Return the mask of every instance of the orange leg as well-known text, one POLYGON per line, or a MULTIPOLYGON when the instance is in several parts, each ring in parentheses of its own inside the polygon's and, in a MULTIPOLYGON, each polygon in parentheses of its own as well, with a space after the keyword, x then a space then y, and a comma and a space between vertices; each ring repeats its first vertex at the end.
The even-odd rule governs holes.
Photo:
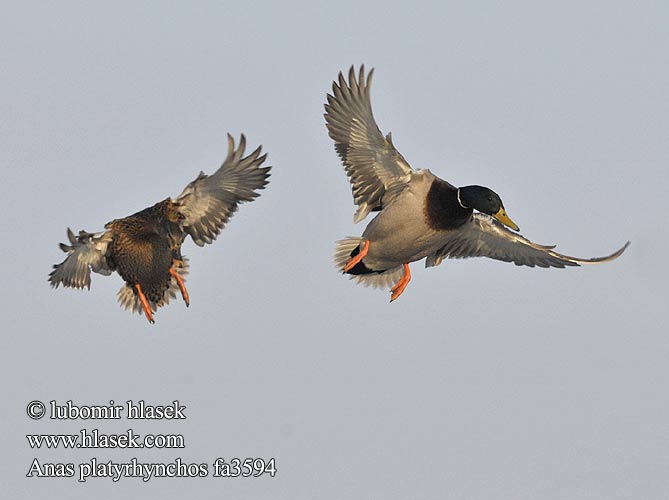
POLYGON ((153 324, 156 321, 154 321, 151 308, 143 292, 142 291, 141 286, 138 282, 135 286, 137 291, 144 310, 146 316, 149 322, 153 324))
MULTIPOLYGON (((183 299, 187 307, 189 306, 189 295, 187 291, 183 280, 179 274, 175 270, 173 266, 169 270, 170 275, 172 275, 176 280, 180 289, 183 299)), ((175 264, 180 261, 175 260, 175 264)))
POLYGON ((391 289, 391 302, 397 299, 404 291, 411 280, 411 275, 408 263, 403 264, 404 272, 403 276, 400 279, 391 289))
POLYGON ((354 257, 349 260, 346 264, 344 268, 345 273, 352 269, 356 265, 366 256, 369 250, 370 242, 369 240, 365 240, 363 247, 359 253, 354 257))

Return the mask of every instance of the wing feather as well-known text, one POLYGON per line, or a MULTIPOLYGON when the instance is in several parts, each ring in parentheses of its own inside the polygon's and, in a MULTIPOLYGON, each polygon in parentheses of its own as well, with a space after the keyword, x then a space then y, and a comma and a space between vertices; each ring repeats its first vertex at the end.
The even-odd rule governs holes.
POLYGON ((188 184, 176 200, 180 212, 184 217, 181 225, 198 246, 213 242, 231 217, 237 210, 240 202, 251 201, 259 195, 258 190, 263 189, 268 182, 270 167, 260 167, 266 158, 266 154, 261 155, 261 146, 244 157, 246 142, 245 135, 241 135, 239 147, 235 149, 234 139, 228 133, 228 154, 221 167, 213 174, 209 176, 201 172, 195 180, 188 184))
POLYGON ((443 247, 427 258, 426 267, 439 265, 444 258, 486 257, 507 262, 512 262, 519 266, 540 267, 546 268, 550 267, 563 268, 567 266, 578 266, 582 264, 591 264, 611 261, 620 256, 630 244, 630 241, 611 255, 587 259, 569 256, 558 253, 553 250, 554 246, 547 246, 534 243, 520 235, 507 229, 492 217, 479 213, 475 213, 470 221, 463 228, 453 232, 443 247))
POLYGON ((357 78, 353 66, 349 69, 348 82, 340 71, 337 81, 333 82, 333 93, 327 95, 325 119, 330 137, 335 141, 335 148, 342 161, 352 186, 354 201, 358 208, 353 221, 358 222, 366 217, 370 211, 379 211, 398 191, 397 186, 406 184, 413 170, 404 158, 393 146, 390 134, 384 137, 375 121, 371 106, 370 91, 373 74, 373 68, 365 78, 364 64, 360 69, 357 78))
POLYGON ((108 246, 112 239, 111 232, 89 233, 81 230, 76 237, 69 227, 67 233, 70 245, 62 243, 58 246, 69 256, 61 263, 53 266, 54 270, 49 275, 49 281, 52 287, 56 288, 61 284, 66 287, 81 289, 86 288, 90 289, 90 275, 91 271, 104 275, 110 275, 113 271, 110 267, 106 257, 108 246))

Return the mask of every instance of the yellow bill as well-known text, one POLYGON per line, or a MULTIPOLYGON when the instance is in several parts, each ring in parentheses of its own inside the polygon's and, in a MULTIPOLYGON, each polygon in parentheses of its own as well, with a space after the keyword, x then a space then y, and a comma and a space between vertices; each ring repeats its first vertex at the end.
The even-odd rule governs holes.
POLYGON ((503 224, 516 231, 519 231, 519 227, 509 218, 504 209, 505 208, 501 208, 495 215, 494 213, 494 217, 503 224))

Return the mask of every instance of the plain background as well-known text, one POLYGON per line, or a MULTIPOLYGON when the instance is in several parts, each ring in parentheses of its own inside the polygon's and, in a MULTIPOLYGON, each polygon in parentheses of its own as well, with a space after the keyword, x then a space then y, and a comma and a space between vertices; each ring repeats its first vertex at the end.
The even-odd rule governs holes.
POLYGON ((3 5, 0 101, 0 162, 3 182, 2 253, 2 494, 3 498, 468 499, 656 499, 669 498, 669 340, 667 336, 667 200, 669 152, 669 9, 666 2, 312 2, 14 2, 3 5), (525 236, 574 256, 607 255, 629 239, 633 246, 614 264, 563 270, 532 269, 479 259, 446 262, 432 270, 413 264, 413 281, 400 300, 390 305, 388 291, 364 289, 336 272, 330 260, 335 239, 361 233, 365 224, 354 226, 351 190, 324 126, 323 102, 338 71, 362 63, 376 68, 372 97, 376 119, 414 168, 428 168, 456 185, 483 184, 497 191, 525 236), (226 133, 246 133, 250 148, 262 143, 273 169, 270 185, 255 202, 243 205, 215 244, 200 249, 188 241, 183 250, 191 259, 189 310, 179 300, 158 311, 155 326, 118 308, 115 296, 122 280, 94 275, 91 292, 50 289, 46 281, 50 267, 65 257, 58 248, 67 227, 97 231, 107 222, 176 194, 202 170, 212 172, 226 155, 226 133), (143 462, 211 462, 218 457, 276 457, 278 476, 258 479, 92 479, 81 485, 74 479, 25 478, 34 457, 44 462, 127 461, 134 457, 143 462), (32 399, 94 405, 135 399, 163 405, 177 399, 188 406, 186 422, 30 421, 24 410, 32 399), (130 427, 140 433, 182 433, 187 443, 184 450, 30 450, 26 433, 76 433, 82 428, 118 433, 130 427))

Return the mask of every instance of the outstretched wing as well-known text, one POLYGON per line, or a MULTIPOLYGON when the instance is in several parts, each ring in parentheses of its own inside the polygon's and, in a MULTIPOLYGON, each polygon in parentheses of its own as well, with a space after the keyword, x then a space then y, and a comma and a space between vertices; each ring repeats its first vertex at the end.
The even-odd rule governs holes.
POLYGON ((379 211, 406 183, 413 170, 392 143, 390 133, 384 138, 374 119, 371 106, 370 91, 373 69, 369 73, 365 82, 364 64, 360 68, 357 80, 353 66, 349 69, 348 83, 340 71, 338 81, 333 83, 333 95, 328 94, 325 117, 329 135, 335 142, 335 149, 342 160, 352 186, 354 202, 359 207, 353 219, 356 223, 363 219, 372 211, 379 211))
POLYGON ((112 271, 106 258, 107 248, 112 239, 111 232, 89 233, 85 231, 80 231, 78 237, 68 228, 67 233, 70 245, 61 243, 59 248, 68 254, 67 258, 61 263, 53 266, 54 270, 49 274, 49 281, 52 287, 56 288, 61 284, 66 287, 90 289, 90 270, 103 275, 110 275, 112 271))
POLYGON ((426 267, 439 265, 444 258, 486 257, 507 262, 512 262, 519 266, 540 267, 546 268, 550 267, 563 268, 567 266, 577 266, 584 264, 607 262, 615 259, 623 253, 630 243, 628 242, 618 250, 610 255, 603 257, 585 259, 563 255, 553 251, 554 246, 545 246, 534 243, 518 234, 507 229, 492 217, 485 214, 475 213, 471 221, 454 233, 441 249, 429 256, 426 262, 426 267))
POLYGON ((247 156, 243 157, 246 144, 245 135, 241 135, 239 146, 236 150, 234 140, 228 133, 228 154, 222 166, 213 174, 209 176, 201 172, 195 180, 188 184, 175 201, 179 211, 185 217, 181 224, 184 231, 189 234, 195 243, 200 246, 213 241, 237 209, 240 202, 251 201, 260 194, 255 191, 263 188, 268 182, 270 167, 259 167, 266 160, 266 155, 260 155, 261 146, 247 156))

